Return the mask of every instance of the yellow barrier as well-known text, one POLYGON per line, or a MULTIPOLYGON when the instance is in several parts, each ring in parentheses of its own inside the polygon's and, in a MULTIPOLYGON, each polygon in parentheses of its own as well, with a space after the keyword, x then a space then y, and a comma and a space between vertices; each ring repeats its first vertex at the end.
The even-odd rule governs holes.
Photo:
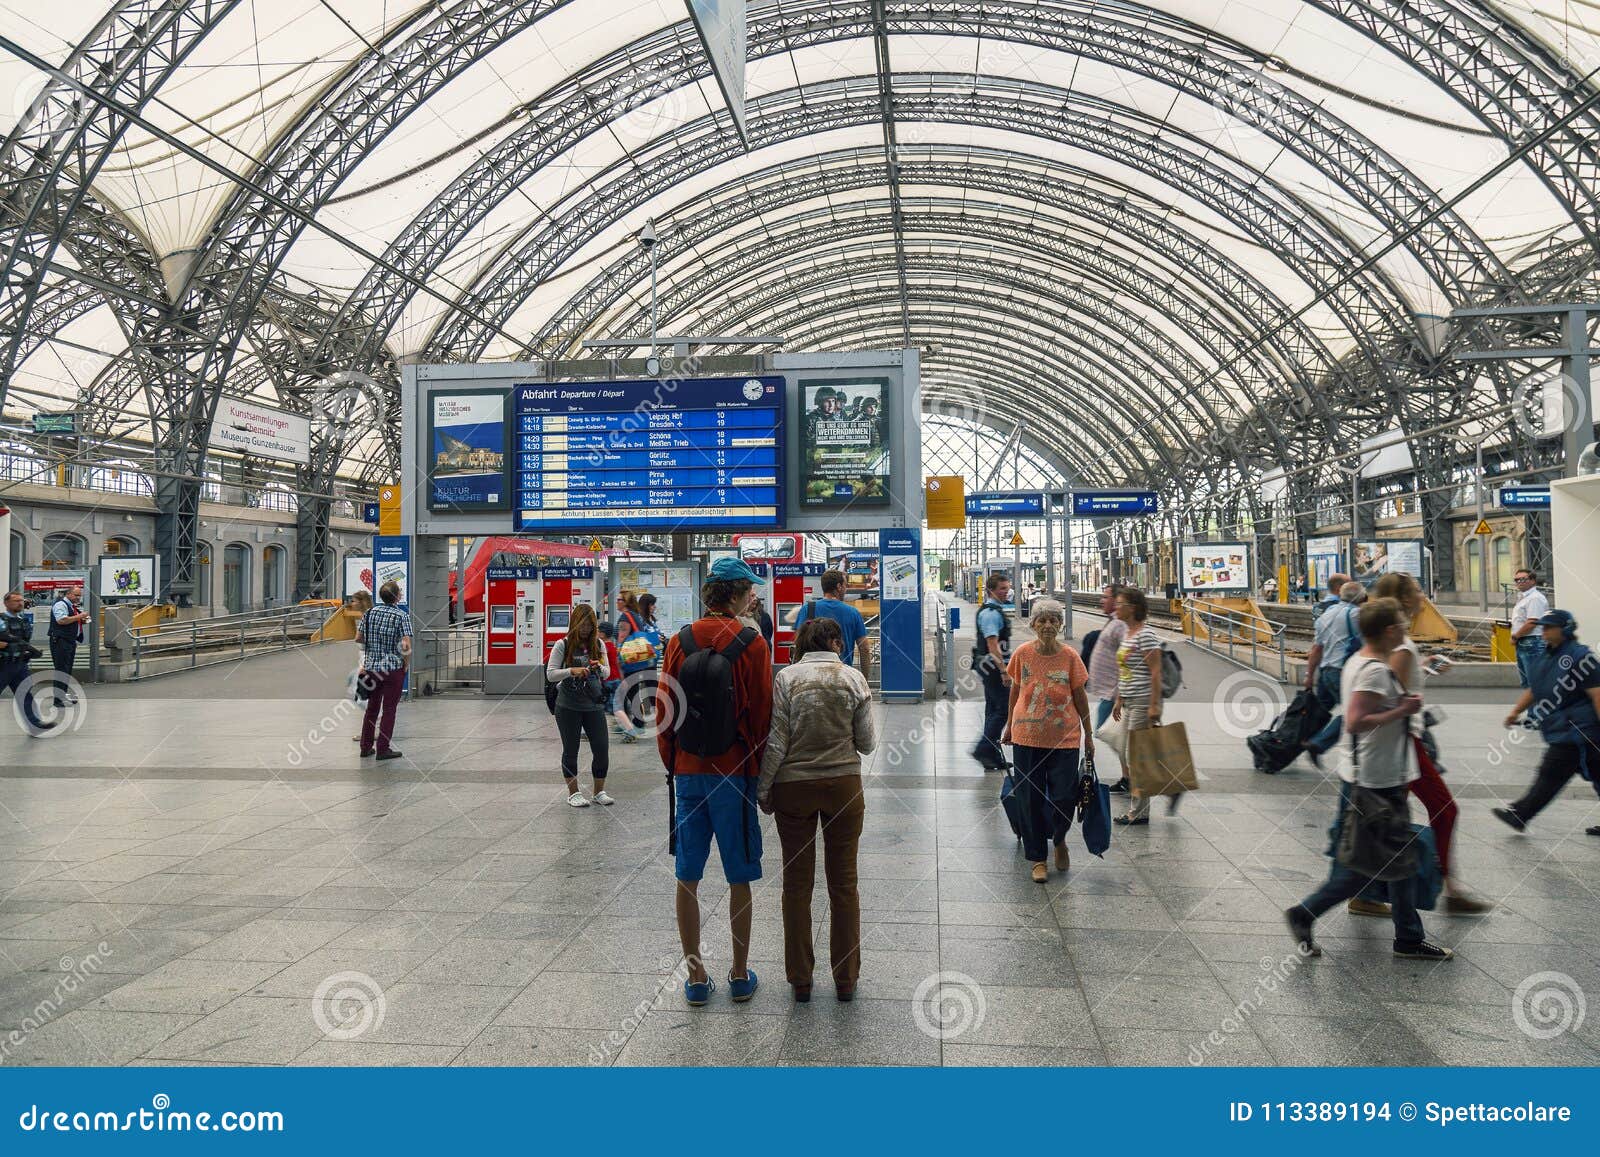
POLYGON ((1423 596, 1421 606, 1409 624, 1408 632, 1414 641, 1421 642, 1456 644, 1460 635, 1457 629, 1437 608, 1427 597, 1423 596))
MULTIPOLYGON (((353 607, 334 602, 337 608, 312 635, 310 641, 314 643, 333 641, 351 641, 357 637, 357 630, 362 614, 353 607)), ((323 605, 326 600, 314 600, 300 605, 323 605)))
POLYGON ((1516 644, 1512 637, 1509 623, 1495 621, 1492 625, 1491 648, 1491 659, 1495 662, 1515 663, 1516 659, 1516 644))
POLYGON ((1195 598, 1181 604, 1182 630, 1192 638, 1226 643, 1230 637, 1236 642, 1247 644, 1253 640, 1260 645, 1271 645, 1274 636, 1271 625, 1264 617, 1254 599, 1249 597, 1229 597, 1212 599, 1195 598), (1239 617, 1231 623, 1225 619, 1229 613, 1239 617), (1216 620, 1198 610, 1221 617, 1216 620))

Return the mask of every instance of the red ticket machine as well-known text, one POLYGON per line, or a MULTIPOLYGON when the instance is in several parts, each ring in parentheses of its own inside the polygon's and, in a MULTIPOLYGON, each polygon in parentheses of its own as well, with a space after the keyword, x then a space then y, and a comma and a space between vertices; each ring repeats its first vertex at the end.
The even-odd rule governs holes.
POLYGON ((589 604, 598 614, 601 608, 597 604, 597 574, 592 566, 554 566, 543 568, 540 574, 540 604, 543 616, 541 661, 546 661, 555 644, 568 633, 573 608, 580 604, 589 604))
POLYGON ((541 694, 543 687, 542 629, 539 603, 540 579, 538 568, 530 567, 492 567, 487 571, 485 593, 485 694, 541 694))
POLYGON ((774 622, 774 663, 787 663, 796 632, 796 619, 805 602, 822 597, 821 577, 827 567, 821 563, 776 563, 758 569, 771 571, 769 579, 770 592, 766 597, 767 605, 774 622))

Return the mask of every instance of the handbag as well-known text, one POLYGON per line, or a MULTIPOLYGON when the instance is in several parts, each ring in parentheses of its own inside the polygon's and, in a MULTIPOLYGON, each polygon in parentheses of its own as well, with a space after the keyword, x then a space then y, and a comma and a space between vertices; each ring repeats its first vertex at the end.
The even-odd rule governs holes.
POLYGON ((1417 872, 1417 844, 1407 805, 1408 786, 1380 789, 1351 785, 1336 852, 1336 860, 1342 866, 1359 875, 1383 881, 1402 880, 1417 872))
POLYGON ((1117 755, 1118 759, 1125 765, 1127 761, 1127 743, 1128 733, 1126 712, 1119 718, 1110 715, 1095 731, 1094 736, 1097 744, 1103 744, 1117 755))
POLYGON ((1158 724, 1128 733, 1128 751, 1127 768, 1131 786, 1140 796, 1174 795, 1198 789, 1198 780, 1184 724, 1177 722, 1169 724, 1158 724))
MULTIPOLYGON (((1417 847, 1409 813, 1407 783, 1387 788, 1368 788, 1356 782, 1349 785, 1342 826, 1336 849, 1336 862, 1357 874, 1384 881, 1405 879, 1417 871, 1417 847)), ((1360 764, 1358 736, 1350 734, 1350 747, 1354 774, 1359 781, 1360 764)), ((1402 751, 1415 751, 1414 737, 1407 732, 1402 751)))
POLYGON ((1101 782, 1095 772, 1093 756, 1086 756, 1080 775, 1080 789, 1076 816, 1086 849, 1093 855, 1102 856, 1109 847, 1111 838, 1110 794, 1107 785, 1101 782))

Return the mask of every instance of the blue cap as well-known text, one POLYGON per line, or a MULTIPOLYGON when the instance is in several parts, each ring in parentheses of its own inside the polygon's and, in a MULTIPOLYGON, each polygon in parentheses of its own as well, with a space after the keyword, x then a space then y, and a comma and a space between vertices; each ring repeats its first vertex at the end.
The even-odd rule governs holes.
POLYGON ((1539 626, 1551 626, 1559 628, 1566 632, 1571 633, 1577 629, 1577 623, 1574 616, 1569 611, 1558 609, 1550 609, 1538 621, 1539 626))
POLYGON ((724 556, 713 563, 709 572, 711 578, 726 581, 748 580, 757 585, 764 585, 764 580, 744 561, 738 557, 724 556))

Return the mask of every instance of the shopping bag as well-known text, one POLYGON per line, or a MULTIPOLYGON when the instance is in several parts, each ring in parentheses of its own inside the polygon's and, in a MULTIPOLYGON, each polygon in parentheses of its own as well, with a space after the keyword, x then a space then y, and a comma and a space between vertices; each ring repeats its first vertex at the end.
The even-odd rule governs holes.
POLYGON ((1127 730, 1126 713, 1120 719, 1110 716, 1095 730, 1094 735, 1097 745, 1102 745, 1114 753, 1122 763, 1127 764, 1127 730))
POLYGON ((1128 732, 1127 772, 1133 790, 1142 796, 1171 795, 1198 789, 1198 782, 1184 723, 1163 724, 1128 732))

